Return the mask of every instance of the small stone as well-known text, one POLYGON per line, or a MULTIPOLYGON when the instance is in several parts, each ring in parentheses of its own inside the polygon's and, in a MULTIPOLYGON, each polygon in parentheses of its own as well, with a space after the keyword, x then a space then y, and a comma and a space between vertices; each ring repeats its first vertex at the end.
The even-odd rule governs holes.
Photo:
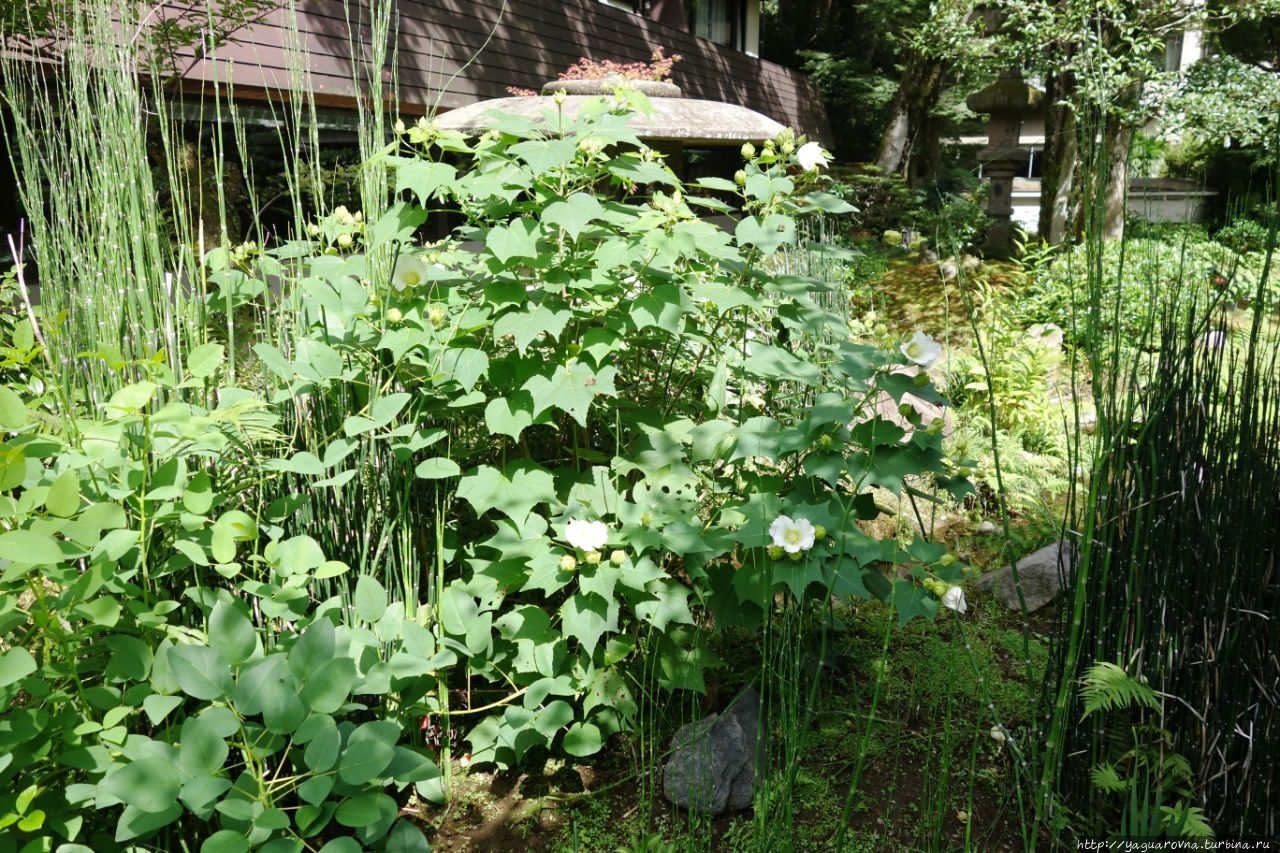
POLYGON ((754 799, 760 704, 759 694, 751 687, 739 694, 725 712, 708 716, 682 727, 672 741, 672 753, 663 770, 663 788, 665 797, 676 806, 715 815, 728 811, 748 808, 754 799))
POLYGON ((1035 612, 1050 603, 1063 589, 1067 574, 1070 570, 1069 554, 1063 551, 1061 541, 1047 546, 1017 561, 1019 584, 1014 585, 1012 569, 1008 567, 989 573, 978 579, 975 585, 977 589, 994 593, 1007 608, 1014 611, 1021 611, 1017 586, 1020 585, 1027 612, 1035 612))

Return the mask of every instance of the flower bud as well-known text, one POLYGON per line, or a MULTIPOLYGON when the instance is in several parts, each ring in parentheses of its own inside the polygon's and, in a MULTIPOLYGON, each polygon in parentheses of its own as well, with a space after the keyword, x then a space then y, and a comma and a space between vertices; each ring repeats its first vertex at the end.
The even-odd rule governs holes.
POLYGON ((795 146, 793 142, 789 140, 782 142, 781 151, 785 155, 789 155, 794 152, 795 146))
POLYGON ((814 534, 815 540, 822 540, 826 538, 827 531, 824 525, 814 525, 814 534))
POLYGON ((394 132, 398 135, 403 135, 406 131, 406 127, 403 121, 398 118, 394 123, 393 128, 394 132))
POLYGON ((647 526, 652 523, 652 514, 646 510, 641 516, 640 521, 642 525, 647 526))
POLYGON ((734 175, 734 181, 739 186, 744 186, 747 181, 747 173, 743 170, 737 170, 734 175))
POLYGON ((753 144, 749 142, 743 144, 741 151, 741 156, 746 160, 752 160, 756 155, 756 150, 753 144))
POLYGON ((887 335, 888 331, 887 327, 884 323, 879 323, 874 326, 873 331, 874 334, 879 337, 883 337, 887 335))
POLYGON ((572 555, 566 554, 561 557, 559 564, 559 570, 567 572, 571 572, 575 570, 577 566, 577 559, 572 555))
POLYGON ((446 314, 443 308, 437 305, 432 305, 428 311, 428 321, 434 326, 438 326, 442 324, 446 318, 446 314))
POLYGON ((614 549, 610 555, 610 562, 615 566, 620 566, 626 561, 626 555, 624 551, 620 549, 614 549))
POLYGON ((778 545, 770 545, 766 548, 766 552, 771 559, 781 559, 785 552, 784 549, 778 545))
POLYGON ((599 550, 591 550, 585 554, 584 559, 587 564, 593 566, 598 566, 602 560, 602 556, 599 550))
POLYGON ((349 233, 343 233, 338 236, 337 241, 339 248, 350 248, 353 244, 353 236, 349 233))
POLYGON ((563 89, 559 89, 552 95, 553 103, 558 107, 563 105, 567 97, 567 92, 563 89))
POLYGON ((403 317, 402 312, 397 308, 391 308, 386 313, 386 317, 391 323, 399 322, 403 317))

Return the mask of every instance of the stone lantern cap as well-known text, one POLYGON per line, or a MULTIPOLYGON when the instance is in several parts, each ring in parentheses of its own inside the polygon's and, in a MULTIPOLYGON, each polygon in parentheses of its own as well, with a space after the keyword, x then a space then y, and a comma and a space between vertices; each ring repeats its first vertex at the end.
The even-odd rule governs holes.
MULTIPOLYGON (((628 81, 627 85, 638 89, 648 96, 653 110, 652 115, 633 115, 627 125, 644 141, 677 143, 687 146, 728 146, 749 142, 758 143, 775 137, 784 130, 784 126, 762 114, 745 107, 724 102, 684 98, 679 88, 671 83, 653 81, 628 81)), ((440 114, 435 121, 437 127, 478 135, 491 126, 490 115, 500 113, 542 121, 547 109, 553 107, 552 95, 561 89, 567 92, 562 107, 566 116, 574 118, 586 102, 602 95, 610 95, 617 82, 605 80, 566 80, 547 83, 542 89, 544 95, 508 97, 485 100, 440 114)))
POLYGON ((974 113, 994 114, 1011 114, 1020 115, 1035 111, 1044 103, 1044 93, 1024 81, 1021 76, 1016 75, 1002 76, 979 92, 969 95, 966 99, 966 104, 974 113))

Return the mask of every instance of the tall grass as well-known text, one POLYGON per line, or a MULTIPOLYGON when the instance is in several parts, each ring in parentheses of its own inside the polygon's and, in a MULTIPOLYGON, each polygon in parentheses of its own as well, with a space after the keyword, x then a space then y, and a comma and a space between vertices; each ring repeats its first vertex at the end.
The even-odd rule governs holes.
MULTIPOLYGON (((1280 382, 1275 371, 1279 346, 1262 319, 1263 273, 1251 335, 1235 342, 1220 323, 1222 308, 1179 276, 1147 281, 1148 306, 1171 305, 1164 315, 1149 307, 1138 339, 1122 339, 1119 329, 1124 296, 1105 291, 1097 204, 1086 204, 1086 258, 1078 317, 1085 345, 1072 367, 1090 381, 1098 415, 1096 436, 1074 430, 1073 465, 1092 457, 1090 488, 1068 508, 1068 584, 1058 612, 1065 632, 1056 640, 1047 693, 1038 805, 1041 816, 1057 827, 1093 834, 1115 829, 1114 815, 1093 785, 1092 770, 1131 747, 1130 728, 1140 721, 1123 713, 1090 715, 1083 723, 1075 689, 1084 670, 1096 662, 1114 663, 1158 690, 1162 703, 1158 727, 1168 733, 1167 751, 1187 758, 1196 772, 1196 788, 1214 828, 1221 834, 1275 833, 1278 694, 1273 622, 1280 600, 1274 574, 1280 524, 1275 496, 1280 485, 1280 382), (1173 299, 1157 291, 1177 288, 1173 299)), ((1168 791, 1132 793, 1142 809, 1158 815, 1168 791)))
MULTIPOLYGON (((186 347, 203 342, 201 302, 182 285, 197 265, 190 244, 174 240, 173 228, 190 224, 191 197, 182 180, 171 180, 170 201, 162 203, 153 177, 150 145, 166 117, 154 110, 144 82, 149 71, 136 44, 127 38, 139 25, 124 7, 115 15, 74 4, 68 7, 69 42, 62 63, 35 62, 7 53, 0 61, 6 104, 12 116, 13 132, 6 136, 31 239, 25 248, 23 276, 33 300, 38 298, 48 319, 44 331, 65 401, 81 400, 91 407, 102 404, 117 388, 143 377, 142 363, 162 364, 177 370, 186 347)), ((172 169, 184 153, 168 139, 165 162, 172 169)))

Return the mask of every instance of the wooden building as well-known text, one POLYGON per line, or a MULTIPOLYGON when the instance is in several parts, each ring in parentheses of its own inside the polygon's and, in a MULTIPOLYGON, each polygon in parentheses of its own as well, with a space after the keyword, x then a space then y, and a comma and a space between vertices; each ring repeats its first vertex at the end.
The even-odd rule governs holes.
POLYGON ((296 32, 284 10, 272 12, 208 58, 189 67, 183 77, 188 89, 231 80, 240 101, 276 99, 298 81, 290 71, 290 44, 307 56, 307 83, 320 106, 349 111, 369 87, 364 81, 382 79, 387 94, 394 80, 401 115, 429 114, 508 94, 509 86, 535 90, 583 57, 622 62, 648 61, 655 49, 682 56, 671 77, 688 97, 722 101, 748 107, 830 145, 830 131, 819 93, 803 74, 757 58, 759 23, 758 0, 472 0, 397 0, 389 23, 386 66, 371 74, 368 68, 371 34, 367 0, 297 0, 296 32))

